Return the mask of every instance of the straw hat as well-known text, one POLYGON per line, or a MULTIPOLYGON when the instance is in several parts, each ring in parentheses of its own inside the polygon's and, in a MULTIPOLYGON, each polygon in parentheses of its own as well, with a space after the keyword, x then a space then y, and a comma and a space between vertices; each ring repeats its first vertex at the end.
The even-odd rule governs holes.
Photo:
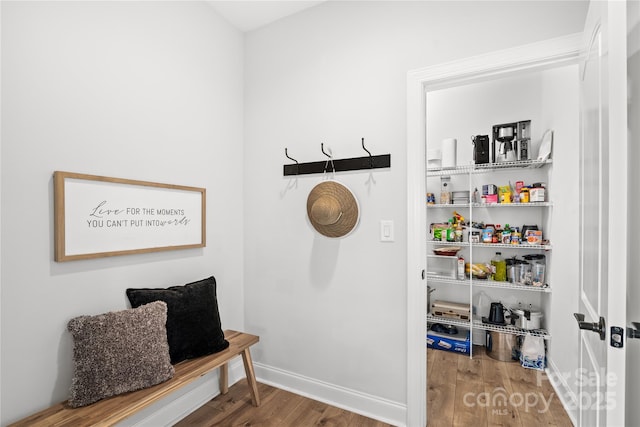
POLYGON ((347 187, 336 181, 330 180, 322 182, 314 187, 309 194, 307 201, 307 209, 308 217, 313 227, 322 235, 333 238, 345 236, 352 232, 359 220, 359 208, 357 200, 354 195, 347 187))

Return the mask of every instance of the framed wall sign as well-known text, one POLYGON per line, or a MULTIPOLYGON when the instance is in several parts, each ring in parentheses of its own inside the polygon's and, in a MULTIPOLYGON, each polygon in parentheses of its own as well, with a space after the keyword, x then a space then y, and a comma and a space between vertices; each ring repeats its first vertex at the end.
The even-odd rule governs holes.
POLYGON ((200 188, 56 171, 54 175, 55 256, 57 262, 130 254, 202 247, 206 247, 206 189, 200 188))

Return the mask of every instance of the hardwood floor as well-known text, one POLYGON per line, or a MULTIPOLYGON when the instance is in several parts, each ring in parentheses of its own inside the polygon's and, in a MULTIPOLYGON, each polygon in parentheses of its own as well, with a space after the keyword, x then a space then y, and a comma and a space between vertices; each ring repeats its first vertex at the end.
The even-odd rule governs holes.
MULTIPOLYGON (((528 427, 549 426, 568 427, 572 424, 544 373, 523 368, 517 363, 500 362, 486 356, 481 348, 477 348, 473 359, 459 354, 431 349, 427 350, 428 388, 427 393, 428 427, 456 427, 511 426, 528 427)), ((331 426, 358 427, 382 427, 390 425, 260 383, 258 387, 262 402, 258 408, 252 406, 247 383, 243 380, 229 388, 228 394, 218 396, 178 423, 176 427, 241 426, 284 427, 331 426)))
POLYGON ((369 418, 279 389, 258 382, 258 389, 261 400, 261 406, 257 408, 252 406, 247 381, 242 380, 229 388, 228 394, 218 396, 175 425, 176 427, 241 426, 282 427, 328 426, 343 427, 386 427, 390 425, 369 418))
POLYGON ((544 372, 522 368, 519 363, 500 362, 487 356, 484 351, 484 347, 474 347, 474 357, 438 350, 427 350, 428 387, 427 394, 428 427, 499 426, 508 426, 529 427, 546 426, 571 427, 572 423, 544 372))

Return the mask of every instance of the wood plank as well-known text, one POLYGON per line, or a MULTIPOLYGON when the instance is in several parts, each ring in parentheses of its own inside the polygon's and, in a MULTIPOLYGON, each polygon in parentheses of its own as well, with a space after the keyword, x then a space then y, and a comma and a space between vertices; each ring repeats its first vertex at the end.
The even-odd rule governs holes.
POLYGON ((393 427, 392 425, 379 421, 357 414, 353 413, 350 417, 348 427, 393 427))
MULTIPOLYGON (((218 396, 213 400, 207 403, 205 406, 219 409, 219 413, 205 424, 213 426, 277 426, 279 421, 275 415, 277 414, 269 412, 269 408, 278 407, 287 412, 294 409, 299 403, 298 401, 295 406, 278 406, 277 402, 282 401, 281 397, 291 393, 262 384, 258 384, 258 388, 260 392, 264 397, 263 404, 257 408, 250 405, 249 386, 245 379, 230 387, 229 397, 225 398, 218 396), (237 387, 241 387, 239 392, 234 391, 237 387), (230 394, 233 390, 234 394, 230 394)), ((193 426, 199 427, 203 424, 194 421, 197 414, 201 410, 198 410, 175 425, 176 427, 193 426)))
MULTIPOLYGON (((332 406, 328 406, 323 411, 320 418, 317 423, 317 425, 331 427, 353 427, 361 423, 360 416, 344 409, 339 408, 332 406)), ((369 421, 370 419, 362 417, 369 421)))
POLYGON ((455 403, 455 399, 457 368, 457 354, 440 350, 430 350, 434 352, 433 357, 433 365, 431 369, 431 375, 428 379, 427 384, 427 418, 429 427, 450 427, 453 422, 453 418, 455 403))
POLYGON ((484 388, 486 398, 485 403, 487 406, 487 420, 489 426, 522 427, 522 422, 518 410, 510 401, 508 397, 512 395, 513 391, 506 368, 506 364, 514 362, 503 362, 495 360, 487 356, 483 349, 484 356, 482 360, 484 388), (505 395, 506 399, 500 397, 505 395))
POLYGON ((227 398, 218 396, 204 406, 219 408, 221 413, 203 423, 197 413, 206 411, 200 409, 176 424, 175 427, 235 426, 287 427, 316 426, 373 427, 393 427, 388 424, 320 402, 312 400, 296 394, 259 383, 260 394, 265 396, 260 407, 256 408, 249 405, 247 396, 248 386, 245 380, 231 387, 228 399, 244 399, 244 405, 230 405, 226 402, 227 398), (242 388, 238 394, 235 389, 240 386, 242 388))
POLYGON ((453 422, 453 426, 465 427, 470 425, 477 426, 487 426, 487 418, 486 407, 480 402, 478 402, 478 397, 482 398, 484 391, 484 387, 482 371, 482 360, 478 358, 472 359, 464 355, 458 355, 455 397, 455 408, 453 422))
POLYGON ((513 396, 511 400, 517 408, 523 425, 550 426, 556 426, 555 420, 549 411, 548 402, 549 396, 546 396, 542 387, 537 385, 538 381, 537 376, 543 374, 538 371, 524 368, 517 363, 509 363, 506 367, 512 389, 513 396))
POLYGON ((260 399, 258 391, 257 386, 253 364, 249 348, 245 348, 242 352, 242 357, 247 381, 250 387, 250 391, 252 402, 255 407, 260 406, 260 399))
POLYGON ((219 383, 220 393, 225 395, 228 391, 228 363, 226 363, 220 366, 219 377, 219 383))
POLYGON ((427 378, 430 378, 431 374, 431 369, 434 363, 433 356, 435 352, 431 350, 427 350, 426 352, 427 356, 426 358, 427 368, 427 378))
POLYGON ((229 388, 229 393, 225 395, 220 395, 177 423, 174 427, 203 426, 274 426, 282 425, 282 416, 295 410, 301 403, 299 397, 289 392, 258 383, 258 389, 263 399, 261 406, 256 408, 250 405, 249 388, 247 381, 243 379, 229 388), (205 414, 211 414, 211 418, 207 419, 205 414))
POLYGON ((284 425, 301 426, 313 426, 317 425, 322 416, 323 411, 327 405, 317 401, 309 399, 305 399, 296 408, 296 409, 283 419, 284 425))
POLYGON ((564 427, 572 427, 573 425, 560 399, 548 378, 547 374, 544 372, 536 372, 536 380, 538 381, 537 385, 541 388, 541 391, 549 403, 549 411, 554 420, 556 425, 564 427))
MULTIPOLYGON (((285 417, 289 414, 297 410, 303 400, 301 397, 291 392, 279 389, 273 389, 277 391, 273 395, 269 401, 264 400, 260 408, 254 408, 250 409, 253 415, 250 420, 252 425, 278 426, 283 425, 285 417)), ((246 412, 248 408, 246 406, 241 409, 246 412)))

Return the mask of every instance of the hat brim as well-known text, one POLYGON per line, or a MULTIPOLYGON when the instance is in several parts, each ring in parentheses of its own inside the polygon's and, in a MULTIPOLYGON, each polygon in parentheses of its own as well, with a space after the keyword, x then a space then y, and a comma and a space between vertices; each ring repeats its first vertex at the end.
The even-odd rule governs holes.
POLYGON ((320 183, 313 188, 309 194, 307 201, 307 216, 311 224, 317 232, 327 237, 333 238, 344 237, 350 234, 355 228, 359 220, 359 207, 357 199, 350 189, 338 182, 333 180, 328 180, 320 183), (316 222, 311 214, 311 209, 314 203, 319 199, 326 196, 330 196, 336 199, 340 203, 342 215, 335 223, 327 225, 316 222))

